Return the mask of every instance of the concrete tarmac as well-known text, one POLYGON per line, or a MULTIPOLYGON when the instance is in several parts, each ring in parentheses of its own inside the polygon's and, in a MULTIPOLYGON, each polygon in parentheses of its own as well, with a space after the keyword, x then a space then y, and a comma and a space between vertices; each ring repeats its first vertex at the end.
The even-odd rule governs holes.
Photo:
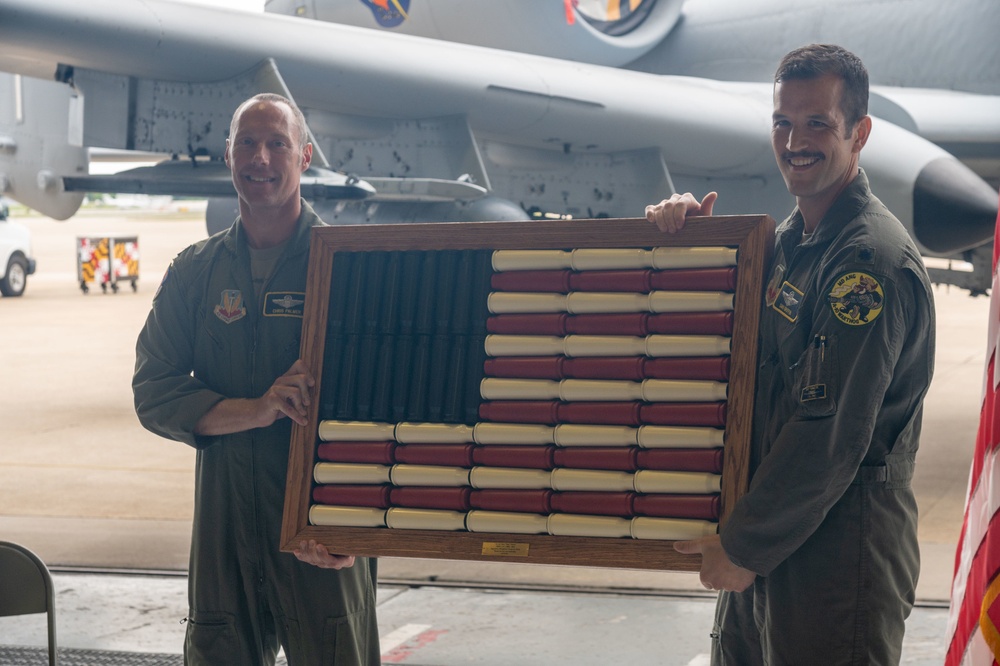
MULTIPOLYGON (((430 666, 526 666, 568 664, 575 666, 708 666, 714 599, 706 595, 600 593, 580 590, 531 590, 434 586, 399 586, 380 582, 377 595, 382 663, 430 666)), ((95 666, 99 664, 126 664, 130 666, 180 666, 185 627, 186 578, 179 576, 61 573, 54 576, 61 666, 95 666)), ((918 606, 908 619, 900 663, 909 666, 939 666, 945 650, 944 629, 948 609, 918 606)), ((0 618, 0 663, 15 666, 46 663, 42 655, 46 636, 44 615, 0 618)))
MULTIPOLYGON (((172 256, 204 234, 204 222, 195 203, 186 211, 175 204, 168 210, 83 210, 67 223, 13 211, 15 219, 31 228, 38 268, 22 298, 0 298, 0 378, 4 387, 0 407, 0 538, 28 545, 51 566, 183 571, 186 567, 192 511, 194 450, 145 432, 134 415, 130 385, 136 339, 157 286, 172 256), (142 256, 136 293, 125 283, 117 294, 93 289, 85 295, 79 287, 75 238, 106 234, 137 235, 142 256)), ((960 290, 937 286, 938 340, 935 379, 926 403, 923 436, 914 483, 920 512, 919 532, 923 566, 917 599, 934 607, 947 603, 979 413, 989 301, 960 290)), ((381 573, 386 581, 492 584, 522 589, 555 588, 693 593, 702 591, 694 574, 382 558, 381 573)))

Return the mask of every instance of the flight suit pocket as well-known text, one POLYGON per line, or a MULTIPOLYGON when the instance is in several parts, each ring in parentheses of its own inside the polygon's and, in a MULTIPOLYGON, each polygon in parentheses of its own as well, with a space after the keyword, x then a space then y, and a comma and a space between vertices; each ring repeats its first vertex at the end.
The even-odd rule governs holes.
POLYGON ((203 612, 193 612, 187 621, 185 644, 185 662, 194 665, 213 665, 231 663, 240 657, 233 615, 223 612, 203 612))
POLYGON ((758 598, 755 594, 755 585, 742 592, 721 592, 717 603, 711 636, 711 663, 720 666, 763 666, 763 653, 760 640, 760 633, 755 621, 755 606, 758 598))
POLYGON ((818 333, 807 347, 800 360, 796 394, 798 401, 798 415, 803 418, 820 418, 836 414, 839 385, 836 338, 818 333))
POLYGON ((230 371, 232 364, 229 347, 221 331, 214 330, 222 325, 215 322, 208 321, 198 332, 195 338, 193 363, 201 380, 213 386, 227 386, 230 379, 230 371))
POLYGON ((341 617, 328 617, 325 622, 322 649, 323 655, 322 664, 361 666, 380 663, 380 656, 369 654, 370 633, 370 611, 366 609, 341 617))

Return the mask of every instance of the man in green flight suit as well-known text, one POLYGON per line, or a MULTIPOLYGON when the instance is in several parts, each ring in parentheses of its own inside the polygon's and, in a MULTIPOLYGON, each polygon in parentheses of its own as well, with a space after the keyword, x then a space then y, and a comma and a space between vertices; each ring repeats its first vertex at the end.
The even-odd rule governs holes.
POLYGON ((133 386, 136 411, 142 424, 154 433, 197 448, 195 512, 190 560, 189 612, 184 653, 186 664, 273 664, 280 644, 291 665, 380 663, 375 606, 376 560, 331 554, 315 542, 302 543, 294 556, 278 551, 291 423, 305 424, 315 381, 298 357, 303 312, 310 229, 323 223, 300 196, 300 176, 309 166, 313 154, 302 113, 285 97, 263 93, 246 101, 234 112, 225 154, 239 198, 239 217, 230 229, 186 248, 175 258, 153 300, 152 309, 138 338, 133 386))
MULTIPOLYGON (((809 45, 786 54, 775 75, 772 148, 789 192, 795 196, 797 207, 776 231, 775 255, 762 309, 749 488, 716 536, 676 544, 677 551, 702 554, 701 583, 709 589, 721 590, 713 633, 713 664, 897 664, 918 575, 917 508, 910 484, 919 439, 923 402, 933 370, 935 322, 932 291, 921 258, 903 226, 872 193, 858 157, 870 134, 867 70, 854 54, 832 45, 809 45)), ((666 232, 683 227, 686 216, 710 214, 717 195, 711 192, 700 201, 687 192, 646 208, 647 218, 666 232)))

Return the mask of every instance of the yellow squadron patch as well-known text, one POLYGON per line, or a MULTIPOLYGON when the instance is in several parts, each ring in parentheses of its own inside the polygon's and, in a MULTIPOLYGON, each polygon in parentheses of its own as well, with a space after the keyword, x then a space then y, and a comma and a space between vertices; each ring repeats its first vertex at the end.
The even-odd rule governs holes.
POLYGON ((828 300, 837 319, 846 324, 856 326, 866 325, 876 320, 883 311, 885 295, 883 287, 877 279, 871 275, 863 272, 854 271, 843 274, 834 281, 828 295, 828 300))

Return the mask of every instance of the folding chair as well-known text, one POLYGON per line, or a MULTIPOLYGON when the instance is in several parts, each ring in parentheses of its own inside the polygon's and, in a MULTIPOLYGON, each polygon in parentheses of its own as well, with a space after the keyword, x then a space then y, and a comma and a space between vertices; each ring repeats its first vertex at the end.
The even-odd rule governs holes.
POLYGON ((33 552, 22 546, 13 543, 0 541, 0 616, 12 616, 46 612, 48 621, 48 650, 50 666, 57 665, 54 590, 49 572, 45 564, 33 552))

